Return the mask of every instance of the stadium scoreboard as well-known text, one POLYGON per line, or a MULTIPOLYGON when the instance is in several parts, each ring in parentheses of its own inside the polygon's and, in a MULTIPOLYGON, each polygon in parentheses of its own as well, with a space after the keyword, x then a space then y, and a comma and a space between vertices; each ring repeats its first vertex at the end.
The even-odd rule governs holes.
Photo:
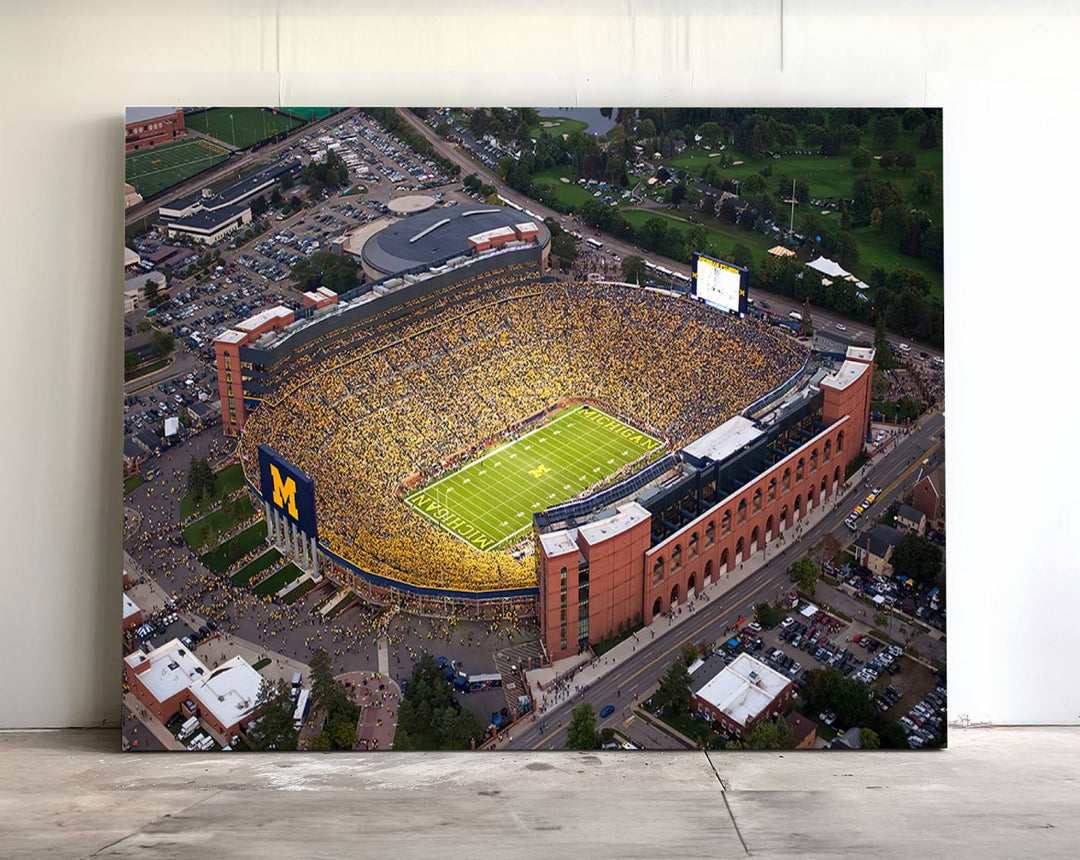
POLYGON ((298 526, 299 530, 309 537, 317 537, 314 482, 306 473, 265 444, 260 444, 258 448, 261 498, 298 526))
POLYGON ((748 307, 748 290, 749 274, 748 269, 699 253, 695 254, 692 272, 692 288, 694 296, 714 308, 731 313, 746 314, 748 307))

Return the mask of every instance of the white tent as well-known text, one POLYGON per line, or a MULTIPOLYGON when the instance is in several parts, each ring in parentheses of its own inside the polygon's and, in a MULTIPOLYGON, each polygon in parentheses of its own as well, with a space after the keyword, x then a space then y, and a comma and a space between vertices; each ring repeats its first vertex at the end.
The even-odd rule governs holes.
POLYGON ((839 278, 848 276, 850 273, 845 270, 836 262, 824 257, 820 257, 807 263, 807 267, 816 270, 829 277, 839 278))

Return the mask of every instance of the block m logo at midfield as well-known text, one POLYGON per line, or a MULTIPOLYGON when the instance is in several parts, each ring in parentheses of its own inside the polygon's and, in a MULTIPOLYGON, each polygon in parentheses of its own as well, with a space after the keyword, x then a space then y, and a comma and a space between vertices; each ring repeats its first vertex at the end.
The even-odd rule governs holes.
POLYGON ((259 445, 260 496, 267 504, 293 523, 308 537, 316 537, 316 518, 314 484, 312 479, 298 467, 267 446, 259 445))

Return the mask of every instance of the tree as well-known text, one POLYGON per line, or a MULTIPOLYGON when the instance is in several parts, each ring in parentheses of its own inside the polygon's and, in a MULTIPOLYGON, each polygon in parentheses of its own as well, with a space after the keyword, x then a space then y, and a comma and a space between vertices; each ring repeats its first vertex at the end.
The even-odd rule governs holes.
POLYGON ((794 749, 795 743, 794 735, 790 726, 782 716, 775 719, 763 719, 747 734, 744 743, 744 748, 751 750, 785 750, 794 749))
POLYGON ((169 332, 159 330, 155 330, 151 335, 151 352, 155 358, 162 359, 171 354, 175 346, 175 337, 169 332))
POLYGON ((297 289, 303 291, 315 289, 320 286, 324 286, 340 294, 351 289, 359 284, 359 273, 358 266, 354 259, 347 255, 337 255, 329 251, 320 251, 298 261, 292 268, 291 277, 297 289))
POLYGON ((291 190, 294 186, 294 175, 291 171, 287 171, 282 174, 279 180, 280 188, 284 191, 291 190))
POLYGON ((551 246, 554 254, 559 260, 561 268, 566 269, 570 266, 576 257, 578 252, 576 243, 572 236, 564 232, 553 238, 551 246))
POLYGON ((936 176, 934 172, 929 170, 922 170, 914 177, 914 195, 917 202, 924 203, 928 203, 933 200, 936 192, 936 176))
POLYGON ((268 204, 264 195, 261 195, 253 199, 250 206, 253 218, 258 218, 265 214, 268 209, 268 204))
POLYGON ((295 750, 299 733, 294 728, 293 714, 294 708, 291 696, 291 687, 285 679, 279 678, 275 683, 264 678, 261 683, 254 710, 258 717, 250 727, 248 735, 253 749, 258 751, 273 750, 295 750))
POLYGON ((808 300, 804 300, 802 315, 801 329, 800 334, 805 337, 812 337, 814 332, 813 323, 808 300))
MULTIPOLYGON (((702 144, 710 147, 718 145, 721 141, 722 131, 719 125, 716 122, 708 121, 702 123, 697 130, 697 134, 700 135, 702 144)), ((692 142, 688 139, 688 143, 692 142)))
POLYGON ((753 270, 753 255, 751 250, 745 244, 737 243, 733 247, 727 257, 729 261, 741 267, 749 270, 753 270))
POLYGON ((874 343, 875 353, 875 363, 883 370, 890 368, 892 364, 891 357, 891 353, 886 335, 885 326, 884 315, 879 313, 876 318, 874 343))
POLYGON ((874 126, 874 138, 884 145, 889 146, 896 140, 899 135, 901 128, 900 121, 893 112, 886 112, 878 114, 874 126))
POLYGON ((191 458, 187 478, 187 489, 196 503, 200 502, 205 497, 213 497, 216 490, 216 476, 207 457, 191 458))
POLYGON ((902 126, 905 131, 911 131, 921 126, 926 120, 926 116, 923 110, 919 108, 911 108, 904 112, 902 119, 902 126))
POLYGON ((452 687, 430 654, 424 653, 414 666, 413 673, 399 710, 394 742, 395 749, 469 749, 473 742, 482 736, 483 728, 474 715, 464 707, 458 714, 453 697, 452 687))
POLYGON ((688 667, 698 660, 700 656, 698 647, 692 643, 687 642, 683 646, 680 653, 683 663, 688 667))
POLYGON ((880 628, 889 626, 891 622, 891 616, 883 612, 880 611, 875 613, 872 619, 875 627, 880 628))
POLYGON ((671 200, 674 207, 678 208, 681 203, 686 196, 687 190, 685 186, 680 182, 672 188, 671 200))
POLYGON ((931 148, 937 145, 938 139, 938 131, 934 121, 928 121, 922 127, 919 137, 919 146, 922 148, 931 148))
POLYGON ((905 174, 908 169, 913 169, 916 165, 916 158, 913 152, 905 151, 897 154, 896 163, 905 174))
POLYGON ((622 277, 624 282, 640 284, 642 278, 646 277, 646 271, 643 258, 637 255, 628 255, 621 260, 622 277))
POLYGON ((143 294, 149 308, 156 308, 162 303, 163 297, 159 296, 159 287, 157 281, 148 278, 144 285, 143 294))
POLYGON ((681 659, 675 661, 659 682, 657 689, 652 698, 658 709, 663 711, 672 717, 688 712, 691 704, 691 696, 689 688, 689 677, 686 663, 681 659))
POLYGON ((754 606, 755 619, 764 629, 771 629, 777 626, 783 618, 784 614, 779 608, 767 602, 760 602, 754 606))
POLYGON ((894 552, 891 561, 893 567, 896 572, 910 577, 925 585, 935 585, 942 566, 942 552, 940 547, 932 541, 910 532, 902 537, 894 552))
POLYGON ((571 720, 568 726, 566 749, 577 750, 592 750, 600 747, 600 739, 596 724, 596 715, 591 704, 586 702, 573 709, 571 720))
POLYGON ((813 595, 818 580, 820 576, 820 568, 808 555, 792 563, 788 568, 789 579, 796 584, 798 589, 807 595, 813 595))
POLYGON ((893 150, 888 150, 882 154, 878 162, 879 166, 883 169, 890 169, 898 164, 898 156, 893 150))
POLYGON ((881 739, 877 732, 869 728, 863 727, 860 732, 861 749, 874 750, 881 748, 881 739))

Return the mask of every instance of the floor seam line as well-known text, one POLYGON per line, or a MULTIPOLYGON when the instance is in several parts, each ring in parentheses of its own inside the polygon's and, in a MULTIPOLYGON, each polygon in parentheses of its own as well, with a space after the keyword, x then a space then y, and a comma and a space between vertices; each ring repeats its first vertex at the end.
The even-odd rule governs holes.
POLYGON ((729 788, 724 781, 708 753, 708 750, 703 750, 707 761, 715 776, 721 788, 722 797, 726 810, 740 842, 746 855, 751 855, 746 841, 736 820, 727 795, 729 788))

